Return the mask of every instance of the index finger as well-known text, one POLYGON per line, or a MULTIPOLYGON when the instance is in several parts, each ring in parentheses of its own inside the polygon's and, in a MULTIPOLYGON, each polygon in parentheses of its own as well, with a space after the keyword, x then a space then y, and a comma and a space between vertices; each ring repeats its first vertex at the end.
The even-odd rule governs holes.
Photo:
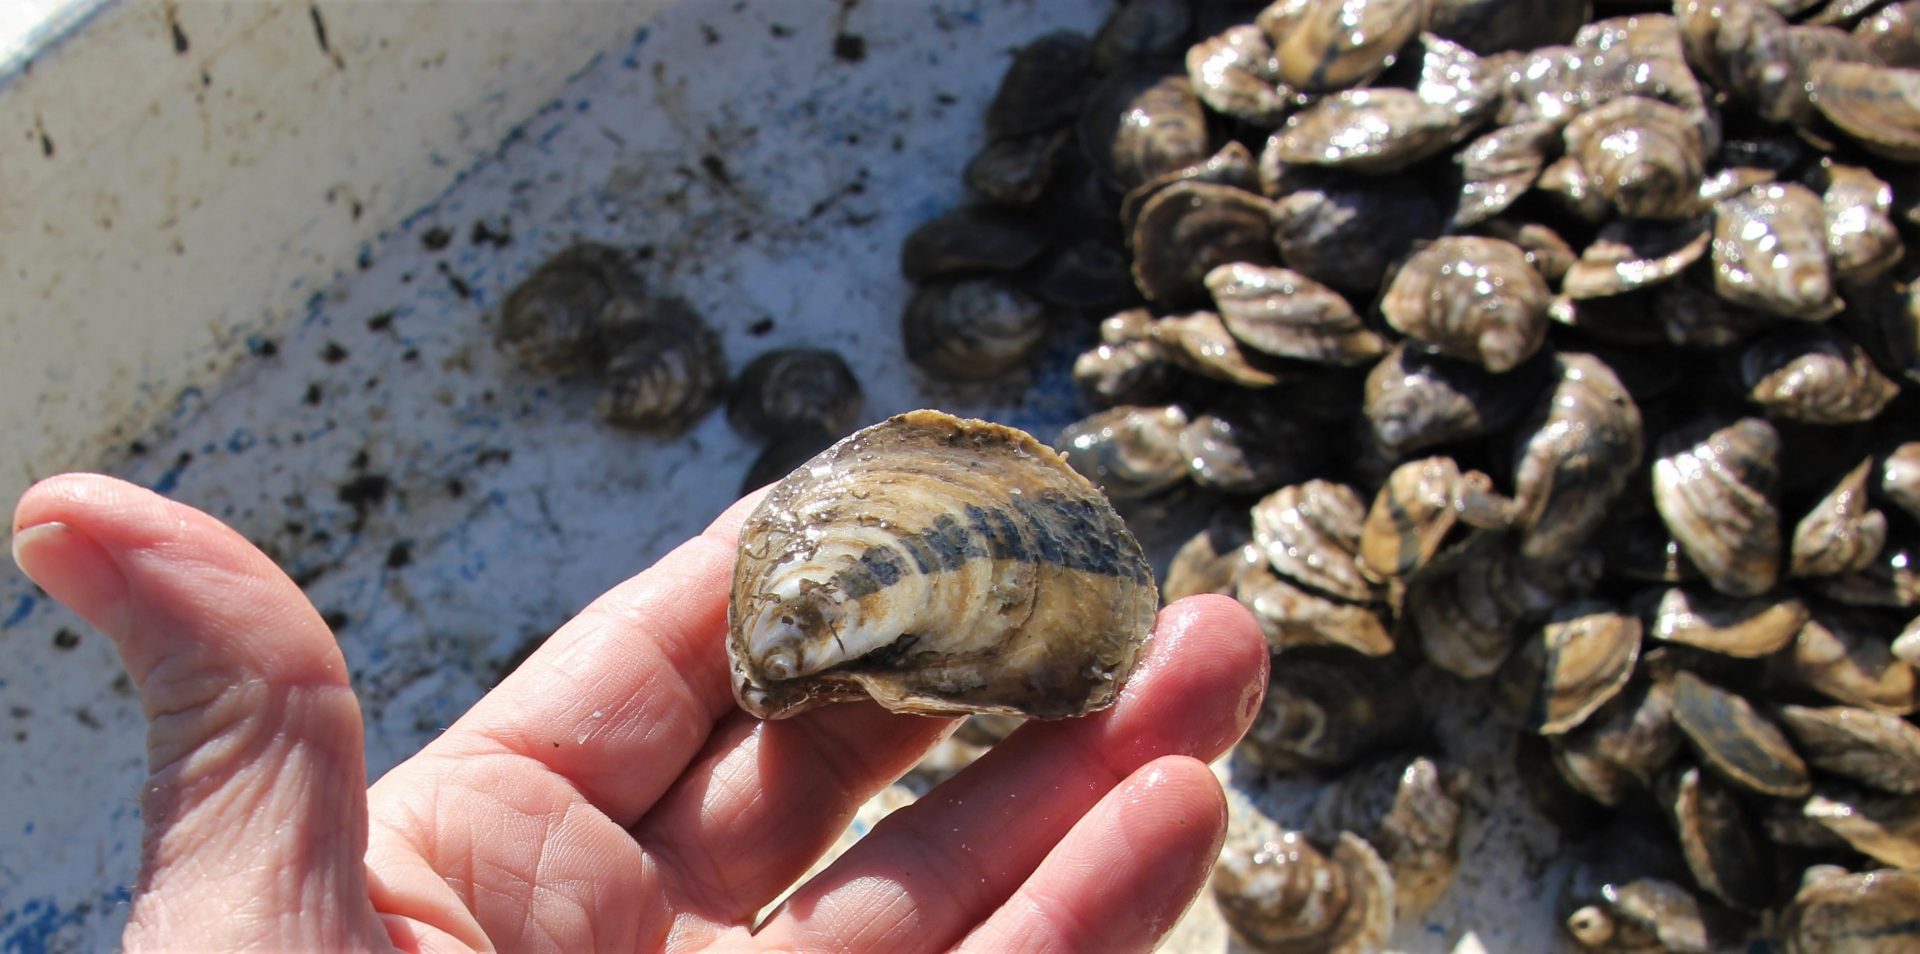
POLYGON ((608 591, 553 634, 511 674, 425 750, 435 755, 507 754, 527 758, 527 770, 558 775, 619 826, 627 827, 637 821, 702 749, 718 718, 735 709, 724 650, 727 597, 740 525, 764 494, 758 491, 733 504, 700 535, 677 548, 648 569, 608 591))

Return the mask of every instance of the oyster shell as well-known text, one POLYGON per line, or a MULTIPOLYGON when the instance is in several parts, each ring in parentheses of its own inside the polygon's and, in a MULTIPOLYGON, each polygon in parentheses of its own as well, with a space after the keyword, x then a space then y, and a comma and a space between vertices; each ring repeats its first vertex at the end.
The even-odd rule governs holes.
POLYGON ((1495 375, 1475 364, 1451 360, 1402 343, 1396 346, 1370 370, 1365 383, 1365 413, 1380 444, 1395 456, 1500 430, 1518 420, 1534 403, 1546 376, 1552 362, 1531 363, 1505 375, 1495 375))
POLYGON ((1077 127, 1081 147, 1097 173, 1110 187, 1123 192, 1157 177, 1203 161, 1210 154, 1204 110, 1184 75, 1171 75, 1148 69, 1128 69, 1109 75, 1086 98, 1077 127))
POLYGON ((503 302, 496 334, 497 344, 525 369, 540 373, 565 373, 604 366, 617 322, 610 323, 605 311, 613 301, 643 301, 647 296, 644 282, 633 269, 628 254, 609 246, 593 243, 581 243, 566 248, 543 263, 509 292, 503 302))
POLYGON ((799 348, 768 351, 751 360, 735 380, 726 408, 728 422, 739 432, 770 442, 797 429, 812 428, 838 435, 851 431, 862 408, 862 391, 850 368, 837 352, 821 349, 799 348))
POLYGON ((1796 526, 1791 547, 1790 575, 1799 577, 1832 575, 1864 569, 1880 552, 1886 541, 1887 527, 1885 515, 1868 503, 1868 474, 1873 459, 1867 458, 1847 473, 1836 485, 1796 526))
POLYGON ((1786 317, 1812 321, 1823 320, 1842 310, 1843 304, 1834 291, 1826 243, 1825 212, 1819 197, 1802 185, 1773 183, 1757 186, 1721 201, 1716 206, 1712 257, 1716 291, 1730 302, 1786 317))
POLYGON ((1264 494, 1284 484, 1308 478, 1325 454, 1325 439, 1309 425, 1283 409, 1280 403, 1234 395, 1225 398, 1194 419, 1179 434, 1179 446, 1195 484, 1233 494, 1264 494))
POLYGON ((1463 118, 1451 107, 1430 102, 1414 91, 1394 88, 1372 88, 1340 91, 1289 117, 1267 142, 1268 162, 1330 167, 1367 175, 1400 171, 1452 145, 1463 118))
POLYGON ((1661 591, 1651 610, 1650 632, 1655 638, 1740 658, 1755 658, 1769 655, 1791 644, 1811 614, 1800 599, 1770 594, 1753 597, 1731 597, 1708 590, 1671 587, 1661 591))
POLYGON ((1365 364, 1377 359, 1386 347, 1379 335, 1366 328, 1347 300, 1334 290, 1288 269, 1237 262, 1213 268, 1203 280, 1226 327, 1243 345, 1271 355, 1339 365, 1365 364))
POLYGON ((1899 387, 1879 372, 1863 348, 1833 328, 1795 323, 1781 327, 1750 344, 1741 356, 1741 373, 1751 399, 1779 417, 1819 424, 1856 423, 1874 418, 1896 395, 1899 387))
POLYGON ((1920 162, 1920 71, 1862 63, 1833 60, 1812 66, 1808 89, 1817 110, 1869 153, 1900 162, 1920 162))
POLYGON ((1673 718, 1704 765, 1724 780, 1754 792, 1779 797, 1801 797, 1810 791, 1811 783, 1807 768, 1779 728, 1757 713, 1745 699, 1705 682, 1690 672, 1680 671, 1673 675, 1673 718))
POLYGON ((1853 29, 1853 35, 1872 53, 1887 66, 1902 67, 1920 66, 1920 35, 1916 35, 1916 23, 1920 21, 1920 0, 1906 0, 1887 4, 1877 11, 1861 20, 1853 29))
POLYGON ((1244 558, 1242 550, 1249 538, 1249 532, 1242 522, 1215 521, 1213 525, 1197 533, 1178 549, 1170 562, 1161 587, 1162 599, 1169 604, 1189 596, 1204 594, 1232 594, 1239 576, 1255 564, 1244 558))
POLYGON ((1146 201, 1132 230, 1133 259, 1132 272, 1136 286, 1149 300, 1170 305, 1192 304, 1204 300, 1206 276, 1218 266, 1244 262, 1256 265, 1273 263, 1278 255, 1272 239, 1273 203, 1262 196, 1233 187, 1187 179, 1168 184, 1146 201))
POLYGON ((1427 0, 1281 0, 1266 7, 1255 21, 1273 39, 1281 82, 1302 92, 1319 93, 1358 87, 1379 75, 1425 26, 1427 0))
POLYGON ((1560 133, 1559 127, 1550 121, 1538 120, 1501 127, 1485 133, 1463 148, 1455 157, 1462 179, 1459 202, 1449 222, 1451 228, 1458 229, 1478 224, 1503 212, 1529 190, 1547 164, 1547 154, 1557 143, 1560 133))
POLYGON ((1552 740, 1551 755, 1555 766, 1571 786, 1606 806, 1618 806, 1634 786, 1650 791, 1657 772, 1673 758, 1684 742, 1673 720, 1672 687, 1667 681, 1659 681, 1631 687, 1580 725, 1552 740))
POLYGON ((1778 708, 1779 719, 1800 744, 1808 762, 1815 767, 1888 792, 1904 795, 1920 795, 1920 728, 1898 716, 1854 707, 1841 706, 1820 708, 1788 705, 1778 708))
POLYGON ((1391 872, 1372 847, 1353 833, 1342 833, 1325 854, 1301 832, 1286 831, 1259 813, 1248 810, 1231 815, 1229 833, 1211 883, 1214 897, 1234 937, 1255 950, 1285 954, 1360 954, 1376 950, 1392 932, 1394 921, 1394 887, 1391 872))
POLYGON ((1017 50, 986 111, 985 124, 990 140, 999 141, 1041 134, 1064 128, 1075 120, 1092 84, 1091 62, 1092 42, 1084 34, 1063 30, 1043 35, 1017 50))
POLYGON ((1188 463, 1180 445, 1180 434, 1189 422, 1179 406, 1151 407, 1121 406, 1097 413, 1065 427, 1053 447, 1066 458, 1068 464, 1112 499, 1131 499, 1151 496, 1176 486, 1186 478, 1188 463))
POLYGON ((1892 656, 1885 633, 1877 632, 1873 619, 1854 611, 1816 607, 1809 622, 1801 629, 1788 653, 1776 659, 1786 679, 1840 702, 1877 711, 1906 716, 1920 706, 1920 677, 1912 666, 1892 656))
POLYGON ((1821 186, 1821 197, 1826 216, 1826 236, 1834 277, 1842 283, 1862 283, 1881 276, 1898 264, 1905 254, 1905 245, 1892 219, 1894 195, 1890 186, 1865 168, 1835 163, 1830 158, 1822 160, 1815 182, 1821 186))
POLYGON ((1575 117, 1565 128, 1564 137, 1568 157, 1578 162, 1598 194, 1623 215, 1634 218, 1674 219, 1692 217, 1704 173, 1706 145, 1692 116, 1680 108, 1650 98, 1631 95, 1605 103, 1575 117))
POLYGON ((1598 573, 1597 563, 1549 561, 1522 557, 1514 540, 1507 533, 1471 536, 1457 555, 1412 582, 1404 605, 1420 635, 1423 654, 1434 666, 1468 680, 1492 675, 1506 658, 1523 626, 1546 619, 1567 596, 1590 587, 1598 573))
POLYGON ((1661 802, 1674 826, 1686 862, 1698 886, 1737 910, 1752 912, 1765 908, 1771 897, 1769 865, 1743 806, 1734 796, 1695 767, 1682 768, 1661 778, 1661 802))
POLYGON ((1038 259, 1052 243, 1041 223, 1008 211, 981 207, 958 207, 920 225, 901 243, 900 271, 910 282, 921 283, 943 277, 1016 271, 1038 259))
POLYGON ((1438 239, 1409 258, 1396 273, 1379 307, 1391 326, 1416 339, 1438 353, 1478 363, 1496 373, 1512 370, 1539 349, 1547 333, 1546 306, 1552 293, 1518 247, 1502 240, 1467 236, 1452 236, 1438 239))
POLYGON ((1508 717, 1530 731, 1550 735, 1562 734, 1584 722, 1590 715, 1620 693, 1630 679, 1640 651, 1642 627, 1638 619, 1597 601, 1577 601, 1560 606, 1545 625, 1520 643, 1519 648, 1501 666, 1494 684, 1494 702, 1508 717))
POLYGON ((1324 175, 1306 176, 1277 199, 1274 239, 1288 268, 1348 293, 1370 294, 1379 287, 1391 264, 1421 240, 1439 236, 1444 222, 1438 206, 1419 184, 1402 175, 1360 179, 1324 175))
POLYGON ((1920 926, 1912 915, 1920 906, 1920 871, 1885 870, 1815 879, 1804 885, 1782 914, 1780 931, 1787 954, 1900 954, 1920 944, 1920 926))
POLYGON ((1235 574, 1233 595, 1254 615, 1270 648, 1276 652, 1307 646, 1339 646, 1367 656, 1385 656, 1394 650, 1394 640, 1376 611, 1365 605, 1332 599, 1296 585, 1274 573, 1256 548, 1249 547, 1243 555, 1243 567, 1235 574))
POLYGON ((1660 878, 1640 878, 1621 884, 1604 884, 1595 902, 1579 907, 1564 921, 1568 932, 1578 944, 1589 950, 1616 952, 1660 951, 1675 954, 1709 954, 1713 949, 1699 901, 1685 888, 1660 878))
POLYGON ((644 299, 618 298, 609 301, 600 318, 608 327, 612 350, 603 371, 605 382, 596 403, 596 413, 610 424, 661 435, 675 435, 692 426, 720 401, 726 380, 726 363, 719 336, 688 303, 678 297, 644 299))
POLYGON ((1779 515, 1774 499, 1778 478, 1779 437, 1771 425, 1761 419, 1748 417, 1727 424, 1713 418, 1670 433, 1662 441, 1653 468, 1654 502, 1674 539, 1717 591, 1737 596, 1754 596, 1771 589, 1778 577, 1781 559, 1779 515))
POLYGON ((1266 34, 1255 24, 1241 24, 1197 44, 1187 51, 1185 61, 1189 80, 1196 96, 1214 110, 1261 128, 1270 128, 1278 124, 1294 107, 1293 92, 1278 84, 1278 63, 1266 34))
POLYGON ((1314 805, 1307 830, 1330 837, 1345 830, 1359 835, 1377 850, 1393 875, 1396 898, 1396 921, 1408 921, 1429 910, 1451 882, 1459 861, 1459 842, 1465 808, 1462 801, 1471 781, 1467 772, 1424 756, 1399 755, 1361 765, 1321 791, 1314 805))
POLYGON ((1347 652, 1302 650, 1287 653, 1284 665, 1274 666, 1262 709, 1235 754, 1270 774, 1336 769, 1369 754, 1407 743, 1420 727, 1418 703, 1406 689, 1404 670, 1389 659, 1371 659, 1347 652))
POLYGON ((1498 528, 1511 518, 1509 503, 1493 492, 1491 478, 1475 470, 1462 475, 1456 463, 1449 457, 1433 457, 1404 463, 1394 470, 1376 495, 1362 526, 1357 562, 1362 573, 1377 582, 1408 579, 1430 563, 1461 524, 1486 529, 1498 528))
POLYGON ((1175 53, 1184 41, 1192 16, 1188 0, 1124 0, 1103 25, 1094 40, 1092 54, 1094 67, 1104 73, 1133 62, 1153 59, 1175 53))
POLYGON ((1431 0, 1428 28, 1434 33, 1462 44, 1483 55, 1510 50, 1523 50, 1571 41, 1581 25, 1592 16, 1592 0, 1522 0, 1518 4, 1513 0, 1431 0))
POLYGON ((1884 796, 1836 790, 1812 795, 1802 809, 1806 816, 1821 823, 1857 850, 1875 860, 1901 868, 1920 869, 1920 796, 1884 796))
POLYGON ((938 378, 956 381, 990 380, 1025 364, 1039 352, 1048 326, 1048 311, 1043 303, 1001 278, 975 278, 931 283, 920 287, 908 302, 900 324, 907 358, 923 371, 938 378))
POLYGON ((1604 521, 1609 506, 1639 467, 1644 444, 1642 420, 1637 406, 1607 364, 1591 354, 1563 353, 1553 356, 1559 379, 1521 430, 1529 436, 1515 454, 1514 474, 1516 522, 1522 533, 1521 553, 1528 558, 1554 560, 1570 558, 1604 521))
POLYGON ((962 173, 962 178, 967 187, 987 202, 1014 207, 1032 206, 1039 201, 1062 170, 1072 137, 1067 129, 1024 137, 989 142, 969 160, 962 173))
POLYGON ((1323 480, 1314 480, 1281 488, 1257 503, 1252 510, 1254 543, 1278 574, 1324 593, 1351 601, 1362 602, 1378 597, 1375 587, 1360 571, 1357 562, 1360 534, 1367 506, 1353 488, 1323 480))
POLYGON ((743 525, 730 598, 728 647, 735 698, 756 717, 780 719, 820 704, 866 695, 895 710, 935 714, 991 712, 1045 719, 1081 715, 1110 705, 1149 635, 1158 601, 1151 573, 1137 543, 1105 499, 1043 444, 1012 428, 918 410, 891 418, 843 440, 776 485, 743 525))
POLYGON ((1704 220, 1693 219, 1670 222, 1621 219, 1605 225, 1566 274, 1561 287, 1564 294, 1573 299, 1595 298, 1621 294, 1671 281, 1704 256, 1712 238, 1704 220))
POLYGON ((1164 354, 1178 366, 1201 376, 1247 388, 1267 388, 1279 383, 1280 379, 1275 372, 1263 366, 1272 363, 1249 349, 1243 349, 1216 312, 1200 311, 1156 320, 1152 326, 1152 340, 1161 346, 1164 354))

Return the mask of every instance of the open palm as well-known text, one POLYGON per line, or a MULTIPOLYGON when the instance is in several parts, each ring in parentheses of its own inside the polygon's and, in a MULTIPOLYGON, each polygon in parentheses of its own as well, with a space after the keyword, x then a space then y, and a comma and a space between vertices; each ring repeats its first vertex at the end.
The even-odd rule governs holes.
POLYGON ((150 720, 144 861, 125 939, 129 948, 635 951, 694 948, 879 951, 1148 949, 1201 888, 1225 827, 1221 791, 1203 763, 1237 741, 1259 703, 1267 652, 1252 624, 1231 600, 1194 599, 1163 612, 1148 654, 1112 710, 1082 720, 1030 725, 914 805, 897 812, 756 926, 755 916, 807 870, 845 827, 859 804, 903 773, 954 723, 892 714, 868 703, 827 706, 781 722, 761 722, 736 709, 729 692, 723 643, 727 583, 744 500, 702 535, 594 602, 449 730, 367 790, 360 713, 333 637, 296 585, 244 539, 209 516, 112 478, 70 474, 34 486, 16 508, 14 554, 30 577, 115 640, 150 720))

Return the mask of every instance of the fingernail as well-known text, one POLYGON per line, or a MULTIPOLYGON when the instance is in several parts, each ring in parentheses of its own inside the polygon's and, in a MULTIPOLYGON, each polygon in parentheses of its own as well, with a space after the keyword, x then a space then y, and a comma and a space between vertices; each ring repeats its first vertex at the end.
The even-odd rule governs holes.
POLYGON ((50 595, 116 639, 125 633, 129 618, 128 584, 114 560, 97 543, 67 524, 55 521, 16 529, 10 546, 15 562, 25 574, 50 595))

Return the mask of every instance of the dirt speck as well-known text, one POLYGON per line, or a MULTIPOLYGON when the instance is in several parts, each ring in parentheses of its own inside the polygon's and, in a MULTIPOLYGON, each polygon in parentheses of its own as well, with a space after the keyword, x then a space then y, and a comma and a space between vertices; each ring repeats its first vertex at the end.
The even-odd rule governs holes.
POLYGON ((78 646, 80 639, 80 634, 70 628, 62 627, 55 632, 52 638, 52 644, 56 649, 64 651, 71 650, 78 646))
POLYGON ((840 33, 835 38, 833 44, 833 56, 842 62, 857 63, 864 61, 867 54, 866 41, 862 35, 849 33, 840 33))

